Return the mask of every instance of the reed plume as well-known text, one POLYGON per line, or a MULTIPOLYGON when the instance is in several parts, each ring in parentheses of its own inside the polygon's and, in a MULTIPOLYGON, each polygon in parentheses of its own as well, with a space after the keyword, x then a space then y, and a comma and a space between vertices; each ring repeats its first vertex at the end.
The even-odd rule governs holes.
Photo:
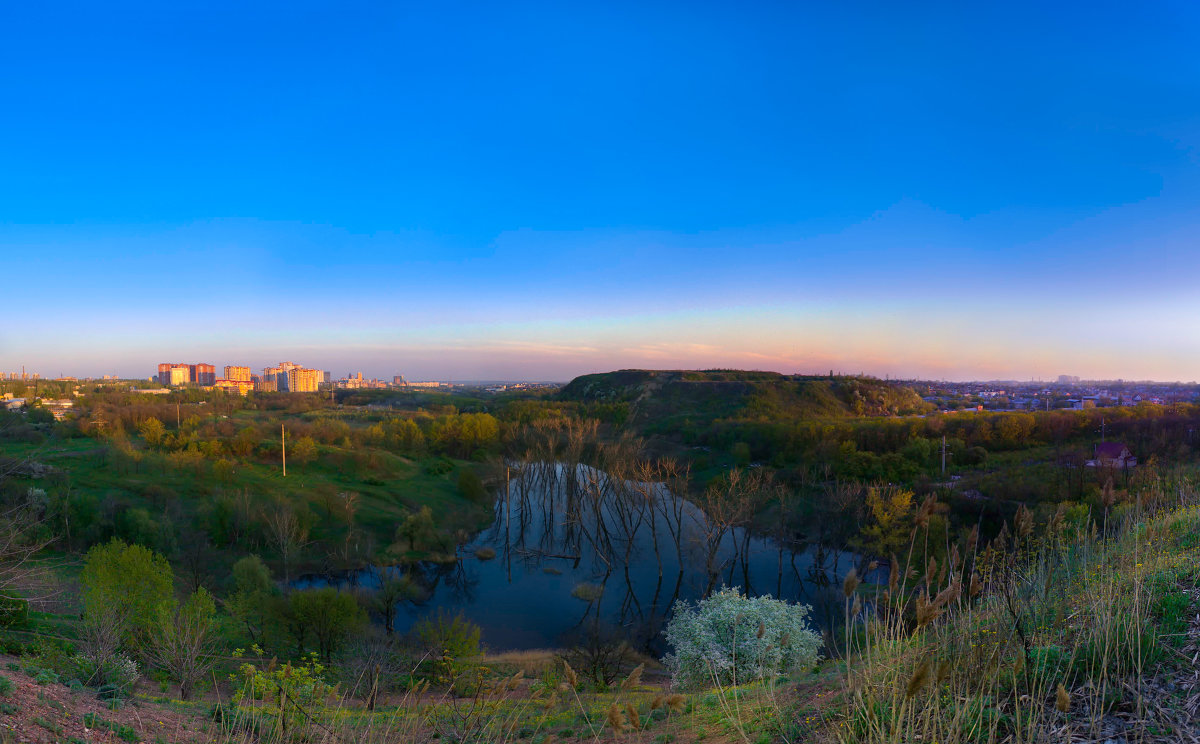
POLYGON ((848 598, 852 596, 860 582, 855 568, 852 568, 847 574, 843 582, 843 592, 845 597, 848 598))
POLYGON ((906 697, 911 698, 917 694, 928 682, 930 674, 930 664, 928 659, 925 659, 914 671, 906 687, 905 693, 906 697))
POLYGON ((626 679, 621 683, 620 688, 622 691, 626 691, 635 687, 641 683, 641 679, 645 666, 643 662, 633 669, 626 679))
POLYGON ((641 724, 639 715, 635 707, 629 703, 625 703, 625 712, 630 723, 635 730, 641 730, 641 724))
POLYGON ((1069 711, 1071 702, 1071 696, 1062 683, 1057 684, 1056 697, 1056 701, 1055 706, 1058 711, 1065 713, 1069 711))

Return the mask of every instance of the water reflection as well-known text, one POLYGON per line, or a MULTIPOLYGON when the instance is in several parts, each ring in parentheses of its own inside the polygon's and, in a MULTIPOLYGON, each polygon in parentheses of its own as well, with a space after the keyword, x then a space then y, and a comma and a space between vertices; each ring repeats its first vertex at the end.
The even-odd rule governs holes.
POLYGON ((813 606, 813 622, 821 627, 841 614, 840 580, 853 565, 854 555, 797 540, 782 533, 772 538, 756 535, 717 516, 707 515, 662 481, 634 472, 619 478, 585 466, 531 463, 517 467, 506 491, 496 501, 494 523, 457 551, 460 559, 454 564, 423 563, 384 569, 371 568, 348 575, 302 578, 297 585, 333 583, 355 585, 367 590, 379 586, 384 573, 403 572, 424 589, 424 601, 404 604, 396 620, 396 629, 403 633, 418 619, 441 608, 462 615, 481 626, 483 642, 493 649, 554 648, 582 629, 604 623, 644 649, 661 653, 661 631, 676 600, 697 600, 723 586, 734 586, 751 595, 767 594, 813 606))

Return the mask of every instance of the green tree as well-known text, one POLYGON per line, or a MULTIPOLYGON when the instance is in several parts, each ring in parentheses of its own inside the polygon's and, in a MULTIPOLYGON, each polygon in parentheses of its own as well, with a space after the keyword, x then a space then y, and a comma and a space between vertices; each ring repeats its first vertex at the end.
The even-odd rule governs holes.
POLYGON ((161 606, 172 598, 173 572, 165 557, 139 545, 128 545, 117 538, 106 544, 94 546, 86 555, 80 578, 82 583, 85 620, 105 626, 119 644, 127 644, 149 627, 161 606))
POLYGON ((350 635, 362 629, 366 624, 367 619, 364 611, 350 594, 341 592, 331 587, 318 588, 294 591, 288 598, 287 609, 287 622, 301 654, 310 640, 315 642, 322 659, 328 662, 332 654, 350 635))
POLYGON ((402 602, 416 600, 421 596, 421 589, 406 575, 398 577, 392 572, 383 573, 386 569, 380 568, 382 579, 379 588, 367 596, 366 601, 368 608, 377 613, 383 619, 385 632, 389 636, 394 633, 395 619, 399 611, 399 607, 402 602))
POLYGON ((53 414, 47 409, 38 405, 27 408, 27 419, 30 424, 53 424, 55 420, 53 414))
POLYGON ((146 444, 153 447, 157 447, 163 440, 165 433, 165 428, 161 421, 154 417, 148 417, 138 425, 138 429, 146 444))
POLYGON ((317 452, 317 448, 316 443, 312 437, 308 436, 302 436, 292 446, 291 452, 289 453, 296 463, 301 465, 305 465, 311 462, 316 458, 317 452))
POLYGON ((416 551, 427 551, 440 547, 441 542, 435 526, 432 511, 429 506, 422 506, 418 512, 408 515, 396 529, 396 543, 393 547, 393 552, 416 551))
POLYGON ((234 461, 226 458, 220 458, 213 464, 213 472, 216 478, 226 485, 232 481, 235 470, 235 465, 234 461))
POLYGON ((196 683, 203 678, 214 665, 216 605, 212 597, 204 588, 199 588, 179 606, 170 601, 160 605, 154 621, 149 627, 147 648, 148 654, 154 664, 167 673, 180 687, 180 699, 189 700, 196 683))
POLYGON ((442 416, 435 421, 432 430, 432 438, 440 450, 461 457, 468 457, 478 449, 488 449, 499 442, 499 422, 488 413, 469 413, 442 416))
POLYGON ((885 557, 900 553, 910 537, 913 492, 900 489, 885 489, 871 488, 867 495, 867 523, 862 529, 858 541, 859 551, 869 556, 885 557))
POLYGON ((233 453, 241 457, 245 457, 251 455, 257 447, 260 439, 256 430, 252 427, 246 427, 239 431, 230 446, 233 453))
POLYGON ((413 454, 422 451, 425 447, 425 437, 420 428, 412 419, 395 419, 391 427, 390 434, 392 445, 397 451, 413 454))
POLYGON ((239 560, 233 565, 234 590, 230 600, 230 613, 245 626, 252 642, 261 643, 267 624, 271 617, 271 600, 274 590, 269 569, 257 555, 250 555, 239 560))

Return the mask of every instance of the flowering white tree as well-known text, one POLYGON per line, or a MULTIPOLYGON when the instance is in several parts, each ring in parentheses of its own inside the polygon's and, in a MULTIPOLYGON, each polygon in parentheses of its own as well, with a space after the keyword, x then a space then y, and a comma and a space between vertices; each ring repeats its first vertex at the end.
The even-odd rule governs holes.
POLYGON ((673 675, 673 684, 680 689, 697 689, 705 686, 739 684, 813 667, 819 660, 820 636, 806 625, 810 606, 790 603, 767 596, 752 598, 743 596, 739 590, 726 588, 693 605, 683 600, 676 603, 673 616, 665 631, 666 637, 674 650, 663 659, 673 675))

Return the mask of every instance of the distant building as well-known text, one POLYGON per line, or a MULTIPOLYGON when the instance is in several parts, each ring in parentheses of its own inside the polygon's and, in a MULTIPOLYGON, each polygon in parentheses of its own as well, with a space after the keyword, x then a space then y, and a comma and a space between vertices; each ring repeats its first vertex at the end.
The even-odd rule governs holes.
POLYGON ((308 369, 297 367, 293 367, 287 371, 286 378, 289 392, 314 392, 318 391, 320 382, 322 381, 323 373, 318 370, 308 369))
POLYGON ((249 367, 241 366, 224 366, 224 380, 229 381, 251 381, 251 371, 249 367))
POLYGON ((171 384, 171 370, 178 368, 186 369, 187 365, 183 364, 162 363, 158 364, 157 380, 160 384, 167 385, 171 384))
POLYGON ((1095 457, 1086 464, 1090 467, 1126 468, 1136 466, 1137 459, 1125 444, 1118 442, 1105 442, 1095 445, 1095 457))
POLYGON ((256 389, 256 384, 247 379, 246 380, 234 379, 217 379, 213 386, 228 393, 236 393, 245 396, 247 393, 256 389))
POLYGON ((56 420, 60 421, 66 418, 72 411, 74 404, 73 399, 43 399, 41 402, 42 406, 50 412, 56 420))
POLYGON ((180 363, 159 363, 158 368, 158 383, 165 385, 173 385, 191 383, 208 386, 213 385, 216 378, 214 365, 203 363, 194 364, 180 363), (181 377, 180 370, 182 370, 182 380, 181 377))
POLYGON ((211 364, 199 363, 201 364, 191 365, 191 378, 190 382, 204 386, 212 386, 216 381, 215 366, 211 364))
POLYGON ((1061 384, 1075 384, 1079 383, 1081 378, 1079 376, 1071 375, 1058 375, 1058 382, 1061 384))

